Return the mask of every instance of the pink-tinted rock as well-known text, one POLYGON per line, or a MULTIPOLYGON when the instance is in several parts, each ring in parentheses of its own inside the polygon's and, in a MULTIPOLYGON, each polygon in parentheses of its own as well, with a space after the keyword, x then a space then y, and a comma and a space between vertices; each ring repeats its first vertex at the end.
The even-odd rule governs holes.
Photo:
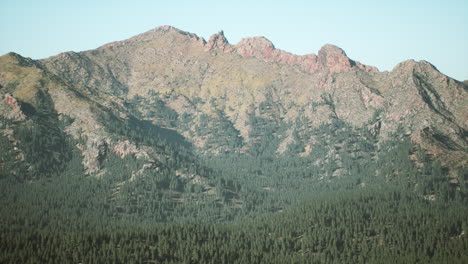
POLYGON ((270 62, 274 62, 291 65, 296 65, 300 66, 304 70, 310 72, 316 72, 319 68, 317 57, 315 54, 300 56, 281 50, 275 48, 272 42, 267 39, 263 37, 255 37, 243 39, 236 45, 236 49, 237 53, 243 57, 254 57, 258 58, 263 59, 270 62))
POLYGON ((243 39, 236 45, 237 53, 244 57, 254 57, 263 58, 267 59, 272 57, 271 54, 275 49, 273 43, 267 39, 263 37, 253 37, 251 38, 247 38, 243 39))
POLYGON ((234 49, 232 45, 230 45, 228 41, 225 37, 223 31, 219 31, 221 32, 215 34, 211 36, 209 40, 206 44, 205 47, 205 51, 213 51, 213 50, 217 51, 221 51, 225 53, 233 52, 234 49))
POLYGON ((15 110, 19 108, 20 107, 17 101, 14 97, 9 94, 6 94, 4 97, 4 102, 11 106, 12 109, 15 110))
POLYGON ((352 62, 347 56, 345 52, 340 48, 334 45, 326 44, 319 50, 318 55, 321 65, 325 68, 331 73, 340 72, 344 72, 349 71, 352 67, 352 62))
POLYGON ((362 64, 359 62, 358 61, 354 61, 356 66, 361 69, 367 72, 370 72, 375 73, 379 72, 378 68, 375 68, 377 67, 362 64))
POLYGON ((291 65, 298 65, 305 71, 314 73, 321 70, 328 71, 329 73, 342 72, 350 71, 353 67, 356 67, 367 72, 378 72, 377 68, 361 64, 348 58, 345 52, 341 48, 328 44, 322 47, 317 55, 313 54, 309 54, 301 56, 290 53, 282 50, 276 49, 271 41, 263 37, 253 37, 251 38, 242 39, 235 47, 236 53, 246 58, 253 57, 262 59, 269 62, 274 62, 291 65))
POLYGON ((7 93, 4 96, 3 102, 7 104, 11 107, 11 111, 10 111, 6 114, 5 115, 7 118, 17 120, 24 120, 26 117, 24 113, 21 110, 20 104, 18 102, 12 95, 7 93))

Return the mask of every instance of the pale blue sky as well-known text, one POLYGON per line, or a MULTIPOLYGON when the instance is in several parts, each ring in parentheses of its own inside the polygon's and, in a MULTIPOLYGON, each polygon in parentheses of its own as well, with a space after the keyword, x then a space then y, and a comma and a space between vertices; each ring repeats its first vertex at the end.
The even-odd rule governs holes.
POLYGON ((164 1, 146 1, 140 0, 124 1, 74 0, 0 0, 0 55, 11 51, 36 59, 47 57, 66 51, 79 51, 92 49, 109 42, 124 39, 162 25, 171 25, 183 30, 191 32, 207 39, 212 34, 222 29, 230 42, 234 44, 244 37, 263 35, 272 41, 277 48, 298 54, 317 53, 320 47, 327 43, 336 45, 344 49, 351 58, 377 67, 381 70, 391 70, 396 64, 407 59, 426 60, 434 64, 441 72, 459 80, 468 79, 468 0, 384 1, 306 1, 265 1, 261 0, 237 1, 195 1, 168 0, 164 1))

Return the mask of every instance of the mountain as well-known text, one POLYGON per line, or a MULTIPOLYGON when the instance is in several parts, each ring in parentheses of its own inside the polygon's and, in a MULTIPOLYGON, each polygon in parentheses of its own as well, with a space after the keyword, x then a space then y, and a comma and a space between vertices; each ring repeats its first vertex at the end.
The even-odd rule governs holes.
MULTIPOLYGON (((197 35, 168 26, 162 26, 126 40, 109 43, 96 49, 82 52, 66 52, 41 60, 33 60, 12 52, 0 57, 0 178, 5 186, 4 210, 14 210, 13 218, 3 220, 2 230, 55 226, 68 227, 69 218, 83 219, 72 225, 77 231, 84 228, 83 222, 95 223, 97 218, 108 219, 117 227, 140 221, 141 225, 156 222, 192 222, 194 214, 207 223, 230 221, 270 212, 281 212, 294 205, 314 199, 311 193, 334 192, 350 188, 358 190, 378 188, 391 183, 425 201, 465 199, 468 184, 467 151, 468 103, 466 97, 468 86, 441 73, 430 62, 406 60, 387 73, 351 59, 341 48, 326 43, 317 53, 300 56, 278 49, 265 37, 246 38, 234 45, 228 42, 222 31, 205 40, 197 35), (51 210, 50 203, 36 205, 26 193, 38 198, 49 192, 57 196, 44 198, 52 203, 64 201, 51 210), (46 206, 53 217, 38 217, 46 206), (37 218, 28 225, 24 223, 33 213, 37 218), (74 209, 78 203, 86 215, 74 209), (21 203, 28 204, 27 209, 18 209, 21 203), (69 211, 67 219, 61 215, 69 211)), ((103 222, 89 226, 104 228, 103 222)))
MULTIPOLYGON (((342 49, 327 43, 317 54, 299 56, 277 49, 264 37, 247 38, 234 45, 229 44, 222 32, 213 35, 208 42, 195 35, 166 25, 126 40, 108 44, 94 50, 79 53, 69 52, 38 61, 27 59, 15 54, 8 54, 2 57, 2 92, 4 108, 10 98, 34 108, 38 106, 38 94, 44 94, 51 99, 55 113, 75 120, 65 128, 67 135, 89 137, 83 147, 85 167, 88 173, 99 173, 99 147, 110 149, 118 147, 121 141, 111 140, 107 125, 98 119, 107 113, 124 120, 131 117, 150 122, 180 135, 200 152, 214 154, 224 152, 248 152, 257 144, 272 143, 261 140, 266 135, 255 135, 250 118, 259 118, 272 125, 271 131, 275 140, 274 152, 281 154, 292 144, 300 141, 303 156, 311 153, 311 144, 317 140, 309 135, 311 130, 336 119, 356 127, 367 125, 375 136, 384 140, 400 129, 450 169, 466 166, 466 137, 467 118, 466 85, 442 74, 429 62, 408 60, 399 64, 390 72, 379 72, 375 67, 367 66, 348 58, 342 49), (30 78, 29 83, 17 80, 24 78, 21 73, 30 78), (292 134, 300 136, 296 141, 292 134)), ((5 116, 12 114, 7 108, 1 112, 5 116)), ((18 111, 12 106, 11 111, 18 111)))

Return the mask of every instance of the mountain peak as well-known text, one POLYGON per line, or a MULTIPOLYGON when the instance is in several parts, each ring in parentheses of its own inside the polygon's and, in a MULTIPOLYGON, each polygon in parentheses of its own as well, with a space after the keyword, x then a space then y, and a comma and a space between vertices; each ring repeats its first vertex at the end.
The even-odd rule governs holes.
POLYGON ((417 61, 413 59, 408 59, 396 65, 391 71, 394 74, 402 76, 410 76, 417 77, 417 79, 420 79, 420 76, 425 76, 431 78, 432 81, 437 79, 443 83, 448 83, 448 77, 439 71, 434 65, 427 61, 423 60, 417 61))
POLYGON ((216 55, 222 54, 235 53, 245 58, 250 58, 254 57, 265 61, 298 66, 303 70, 310 72, 316 72, 320 70, 324 70, 330 73, 337 72, 344 72, 356 67, 367 72, 378 72, 377 68, 365 65, 348 58, 344 50, 334 45, 326 44, 319 50, 318 55, 310 54, 301 56, 276 48, 270 40, 263 36, 248 37, 241 40, 235 45, 231 45, 225 36, 222 30, 210 37, 208 41, 200 37, 193 33, 187 32, 171 26, 160 26, 126 40, 113 42, 100 47, 100 48, 117 47, 158 40, 157 46, 166 48, 173 51, 174 49, 187 51, 187 49, 181 47, 186 44, 195 44, 196 48, 200 47, 206 52, 216 55))
POLYGON ((263 36, 254 36, 256 37, 251 37, 242 39, 236 46, 239 48, 244 48, 249 47, 253 49, 260 50, 271 49, 275 49, 275 48, 272 42, 263 36))
POLYGON ((164 26, 159 26, 153 29, 153 31, 164 31, 162 32, 168 31, 172 31, 170 30, 177 31, 182 31, 172 26, 168 25, 162 25, 164 26))
POLYGON ((194 41, 199 42, 204 45, 205 44, 205 40, 197 35, 196 34, 181 30, 175 27, 167 25, 163 25, 165 26, 160 26, 152 29, 141 34, 137 35, 125 40, 112 42, 99 47, 101 49, 110 47, 126 45, 126 44, 142 42, 150 41, 167 34, 173 34, 177 35, 177 34, 185 36, 189 39, 194 41))
POLYGON ((214 34, 210 37, 208 42, 206 43, 205 50, 208 51, 219 49, 226 52, 232 51, 232 45, 230 45, 228 41, 224 35, 224 33, 221 29, 221 31, 215 34, 214 34))
POLYGON ((337 46, 330 44, 325 44, 325 45, 321 47, 318 53, 319 55, 322 54, 327 54, 340 55, 347 56, 344 50, 337 46))
POLYGON ((159 35, 167 33, 175 33, 187 36, 190 38, 193 38, 198 40, 202 38, 196 35, 196 34, 181 30, 175 27, 168 25, 163 25, 165 26, 160 26, 150 30, 142 34, 136 36, 130 39, 135 39, 144 38, 142 39, 152 38, 159 35))
POLYGON ((275 48, 272 42, 266 38, 262 36, 258 36, 256 37, 244 38, 236 45, 237 51, 241 56, 246 57, 254 57, 263 58, 270 53, 275 50, 275 48))
POLYGON ((11 60, 20 61, 25 59, 24 57, 17 53, 13 52, 9 52, 7 53, 2 56, 0 56, 0 58, 3 58, 7 60, 11 60))
POLYGON ((323 66, 328 69, 330 73, 337 72, 345 72, 350 70, 355 64, 355 62, 349 59, 346 54, 344 50, 334 45, 326 44, 319 50, 318 55, 320 61, 323 66))
POLYGON ((408 59, 396 65, 392 70, 393 71, 412 71, 416 68, 420 69, 424 69, 426 71, 435 71, 439 72, 439 70, 433 65, 427 61, 423 60, 419 61, 417 61, 413 59, 408 59))
POLYGON ((9 64, 7 63, 17 64, 23 66, 32 66, 37 64, 35 61, 30 58, 21 56, 20 54, 14 52, 10 52, 2 56, 0 56, 0 64, 9 64))

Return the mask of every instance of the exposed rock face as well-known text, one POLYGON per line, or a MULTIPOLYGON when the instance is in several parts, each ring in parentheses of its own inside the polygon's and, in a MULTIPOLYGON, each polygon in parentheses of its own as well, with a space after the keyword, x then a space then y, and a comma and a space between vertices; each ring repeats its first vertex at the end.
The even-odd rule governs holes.
POLYGON ((26 117, 24 113, 21 110, 20 104, 18 102, 11 94, 8 93, 3 96, 3 100, 2 103, 7 104, 12 109, 8 109, 4 107, 0 106, 1 111, 0 112, 3 116, 9 119, 16 120, 24 120, 26 117))
POLYGON ((329 70, 330 73, 334 73, 345 72, 351 70, 352 64, 351 66, 351 61, 343 50, 333 45, 327 44, 320 49, 318 55, 321 65, 329 70))
POLYGON ((4 97, 4 102, 11 106, 12 109, 15 110, 20 108, 20 107, 16 99, 9 94, 6 94, 4 97))
POLYGON ((358 62, 355 62, 348 58, 345 52, 341 49, 335 46, 328 44, 322 47, 319 51, 318 56, 314 54, 310 54, 302 56, 295 55, 275 48, 272 42, 263 37, 254 37, 250 38, 242 39, 236 46, 237 53, 246 58, 253 57, 259 58, 269 62, 275 62, 290 65, 298 65, 304 70, 313 73, 322 70, 328 71, 329 73, 350 71, 352 67, 357 67, 367 72, 378 72, 378 70, 374 67, 364 65, 358 62))
POLYGON ((120 142, 119 142, 114 146, 113 150, 119 157, 123 158, 126 156, 131 154, 135 154, 139 152, 137 147, 133 144, 127 140, 126 141, 120 142))
POLYGON ((205 51, 220 51, 226 53, 233 52, 234 48, 230 45, 228 41, 225 37, 223 31, 221 31, 216 34, 212 35, 209 40, 206 44, 205 47, 205 51))
POLYGON ((302 70, 313 73, 319 71, 328 71, 329 73, 350 71, 353 66, 368 72, 378 72, 377 68, 359 63, 349 59, 343 50, 335 46, 328 44, 322 47, 317 55, 311 54, 300 56, 281 50, 276 49, 273 43, 265 37, 258 37, 244 38, 234 46, 229 44, 222 31, 211 36, 205 47, 205 51, 220 51, 224 53, 236 53, 245 58, 255 58, 262 59, 268 62, 274 62, 282 64, 293 65, 299 66, 302 70))
POLYGON ((246 38, 241 40, 236 46, 238 54, 244 57, 253 57, 262 58, 272 61, 272 53, 275 49, 273 43, 264 37, 253 37, 251 38, 246 38))
POLYGON ((36 93, 40 91, 50 97, 57 114, 70 117, 73 121, 65 127, 65 133, 75 138, 86 138, 86 142, 81 146, 86 169, 90 174, 98 173, 102 157, 113 153, 123 158, 131 154, 149 160, 158 160, 157 150, 153 150, 122 137, 117 137, 102 117, 107 116, 121 120, 137 119, 155 124, 172 139, 178 136, 188 141, 201 153, 245 152, 264 139, 262 133, 271 130, 270 138, 280 141, 276 153, 283 153, 292 145, 297 145, 301 156, 314 151, 311 145, 319 140, 310 136, 312 130, 336 120, 340 120, 354 127, 365 127, 376 139, 386 140, 394 133, 401 130, 448 166, 457 167, 466 166, 468 114, 466 94, 467 85, 445 76, 428 62, 405 61, 396 66, 391 72, 380 72, 374 67, 362 64, 349 58, 341 48, 327 44, 315 54, 299 56, 275 48, 272 42, 263 37, 245 38, 235 45, 229 44, 222 31, 210 37, 208 42, 196 35, 168 26, 162 26, 126 40, 110 43, 93 50, 78 53, 68 52, 36 62, 11 53, 0 58, 0 83, 3 96, 0 108, 2 115, 19 107, 12 98, 37 106, 36 93), (255 121, 257 126, 271 123, 274 128, 262 127, 255 129, 255 121))
POLYGON ((296 65, 300 66, 303 70, 311 72, 318 71, 319 67, 317 56, 313 54, 302 56, 295 55, 281 50, 275 49, 273 43, 267 39, 263 37, 256 37, 252 38, 247 38, 242 40, 236 45, 237 53, 244 57, 254 57, 262 59, 269 62, 274 62, 291 65, 296 65))
POLYGON ((356 62, 348 58, 344 50, 334 45, 326 44, 319 50, 318 55, 321 66, 330 73, 337 73, 349 71, 354 67, 356 67, 367 72, 378 72, 377 68, 370 66, 364 65, 358 62, 356 62))

